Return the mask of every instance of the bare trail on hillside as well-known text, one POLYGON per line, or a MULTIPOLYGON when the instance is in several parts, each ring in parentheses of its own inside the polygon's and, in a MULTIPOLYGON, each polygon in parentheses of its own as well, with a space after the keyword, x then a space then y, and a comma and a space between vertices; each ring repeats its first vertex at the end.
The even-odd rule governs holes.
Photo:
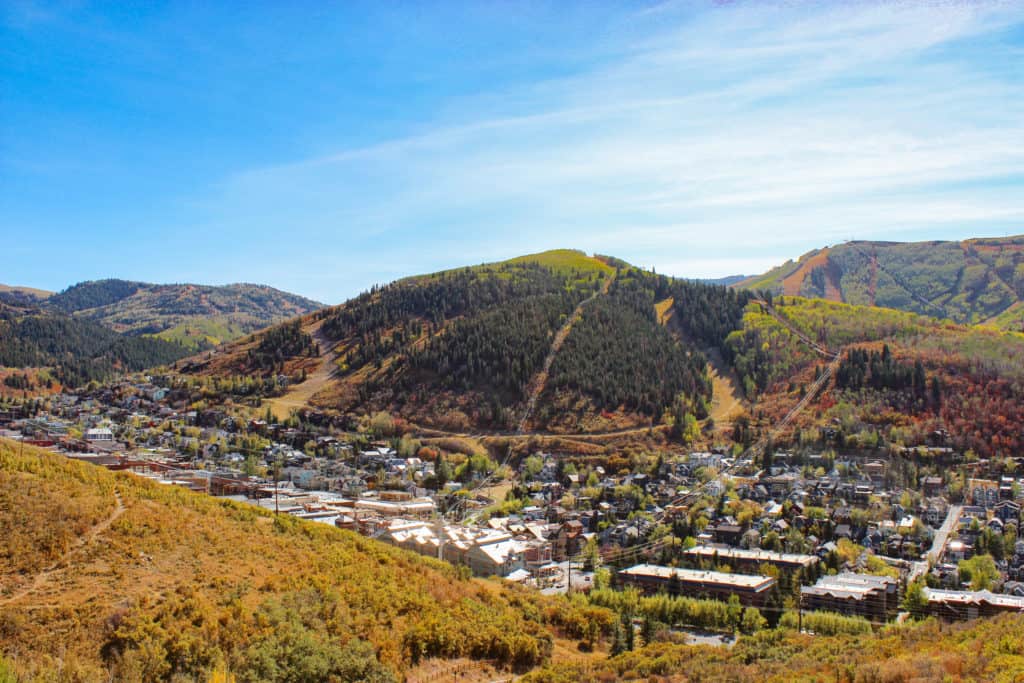
POLYGON ((39 590, 58 572, 68 567, 75 555, 91 544, 113 524, 126 510, 119 492, 115 491, 116 506, 111 515, 97 524, 86 534, 80 537, 71 548, 62 555, 58 560, 35 575, 30 583, 4 598, 0 598, 0 605, 8 604, 19 600, 39 590))
POLYGON ((719 427, 730 424, 734 419, 745 411, 742 396, 739 390, 739 380, 734 369, 727 365, 717 348, 705 349, 704 353, 708 360, 708 368, 709 376, 712 382, 712 399, 709 411, 709 416, 719 427))
MULTIPOLYGON (((712 383, 712 400, 709 409, 709 416, 719 427, 731 424, 734 419, 745 411, 742 395, 739 390, 740 380, 734 369, 727 365, 718 348, 710 347, 702 351, 708 360, 707 371, 712 383)), ((673 299, 670 297, 656 304, 656 311, 658 322, 680 338, 692 342, 677 317, 673 299)))
POLYGON ((293 409, 309 408, 311 399, 330 382, 335 372, 338 355, 336 349, 336 343, 327 338, 322 331, 322 321, 311 331, 311 335, 321 350, 320 363, 314 371, 307 374, 306 380, 290 387, 288 392, 280 397, 264 399, 264 403, 270 406, 275 416, 279 419, 287 418, 289 413, 293 409))
POLYGON ((601 287, 590 296, 580 302, 555 335, 548 353, 539 372, 532 378, 528 386, 526 407, 516 429, 517 434, 523 433, 540 397, 545 389, 553 362, 564 344, 576 322, 580 320, 586 305, 598 297, 607 294, 616 275, 612 274, 606 278, 601 287))

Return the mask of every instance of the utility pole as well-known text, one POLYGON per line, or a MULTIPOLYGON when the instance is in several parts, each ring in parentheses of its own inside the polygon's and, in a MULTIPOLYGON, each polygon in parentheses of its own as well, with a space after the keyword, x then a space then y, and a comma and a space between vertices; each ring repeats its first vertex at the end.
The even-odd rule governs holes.
POLYGON ((275 515, 279 514, 279 484, 281 464, 280 455, 275 459, 274 472, 274 481, 275 511, 275 515))
POLYGON ((802 633, 802 590, 798 598, 798 633, 802 633))

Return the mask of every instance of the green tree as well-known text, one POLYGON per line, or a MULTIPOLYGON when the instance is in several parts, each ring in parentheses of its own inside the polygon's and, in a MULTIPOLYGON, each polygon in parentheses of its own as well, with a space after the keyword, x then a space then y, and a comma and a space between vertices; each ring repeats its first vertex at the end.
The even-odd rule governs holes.
POLYGON ((743 616, 743 608, 736 594, 731 594, 727 604, 727 620, 729 628, 734 630, 740 627, 743 616))
POLYGON ((741 632, 749 635, 761 630, 767 626, 767 621, 758 610, 752 607, 744 609, 740 627, 741 632))
POLYGON ((918 579, 908 585, 906 591, 901 607, 908 612, 915 618, 922 618, 927 612, 928 601, 925 594, 923 581, 918 579))
POLYGON ((612 645, 610 651, 610 656, 614 657, 619 655, 627 650, 627 646, 623 627, 620 620, 616 620, 613 629, 612 645))
POLYGON ((961 581, 970 584, 971 590, 990 590, 1000 579, 1001 575, 992 556, 987 554, 973 556, 970 560, 961 560, 958 566, 961 581))

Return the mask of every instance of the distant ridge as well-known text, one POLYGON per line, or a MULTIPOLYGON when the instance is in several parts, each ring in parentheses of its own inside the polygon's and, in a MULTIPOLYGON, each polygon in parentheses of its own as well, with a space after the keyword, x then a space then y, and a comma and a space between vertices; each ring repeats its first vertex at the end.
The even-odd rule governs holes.
POLYGON ((98 322, 118 332, 135 335, 146 334, 177 342, 191 348, 204 348, 237 338, 280 321, 322 308, 321 303, 263 285, 242 283, 219 286, 188 284, 155 284, 115 279, 106 279, 79 283, 47 298, 44 303, 47 307, 98 322))
POLYGON ((980 238, 961 241, 894 242, 886 241, 852 241, 808 252, 795 261, 789 261, 761 275, 751 276, 731 285, 738 288, 771 291, 777 294, 797 295, 855 304, 892 308, 949 319, 962 324, 988 324, 1004 329, 1022 329, 1024 317, 1024 235, 999 238, 980 238))
POLYGON ((731 286, 748 278, 750 276, 744 275, 731 275, 718 278, 700 278, 699 281, 709 284, 712 284, 724 286, 731 286))

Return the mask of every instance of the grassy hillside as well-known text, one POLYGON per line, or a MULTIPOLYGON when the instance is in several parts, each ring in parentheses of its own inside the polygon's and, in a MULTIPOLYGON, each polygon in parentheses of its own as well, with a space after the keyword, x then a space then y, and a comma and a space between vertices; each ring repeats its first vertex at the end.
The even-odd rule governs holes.
POLYGON ((795 262, 790 261, 762 275, 745 279, 733 286, 754 289, 765 289, 782 294, 821 298, 855 304, 893 308, 945 318, 964 324, 990 323, 1005 329, 1020 330, 1024 315, 1020 305, 1024 295, 1024 236, 946 242, 897 243, 893 242, 850 242, 810 252, 795 262))
POLYGON ((450 566, 326 526, 275 515, 252 506, 227 502, 72 461, 28 447, 21 456, 13 443, 0 440, 0 621, 0 656, 24 680, 127 681, 206 681, 213 671, 230 672, 240 681, 395 681, 426 657, 487 659, 504 666, 529 668, 547 660, 558 632, 583 633, 591 620, 599 631, 610 624, 608 613, 470 578, 450 566))
MULTIPOLYGON (((562 274, 608 274, 614 271, 616 259, 596 255, 591 256, 582 251, 570 249, 555 249, 511 258, 504 261, 488 263, 451 269, 428 274, 423 274, 401 279, 398 283, 414 281, 420 282, 449 276, 458 272, 467 270, 492 273, 506 269, 510 266, 535 265, 562 274)), ((621 261, 620 265, 628 265, 621 261)))
POLYGON ((558 272, 595 272, 608 274, 614 270, 614 266, 597 256, 589 256, 580 251, 567 249, 559 249, 512 258, 506 262, 510 264, 525 263, 534 263, 558 272))
POLYGON ((4 302, 15 305, 23 303, 34 303, 47 298, 53 294, 52 292, 29 287, 15 286, 0 284, 0 302, 4 302))
POLYGON ((170 341, 176 341, 192 349, 203 348, 237 338, 280 321, 320 309, 322 304, 262 285, 234 284, 223 286, 207 286, 187 284, 157 285, 113 279, 80 283, 48 298, 45 304, 56 310, 98 322, 116 331, 136 335, 155 335, 170 341))

